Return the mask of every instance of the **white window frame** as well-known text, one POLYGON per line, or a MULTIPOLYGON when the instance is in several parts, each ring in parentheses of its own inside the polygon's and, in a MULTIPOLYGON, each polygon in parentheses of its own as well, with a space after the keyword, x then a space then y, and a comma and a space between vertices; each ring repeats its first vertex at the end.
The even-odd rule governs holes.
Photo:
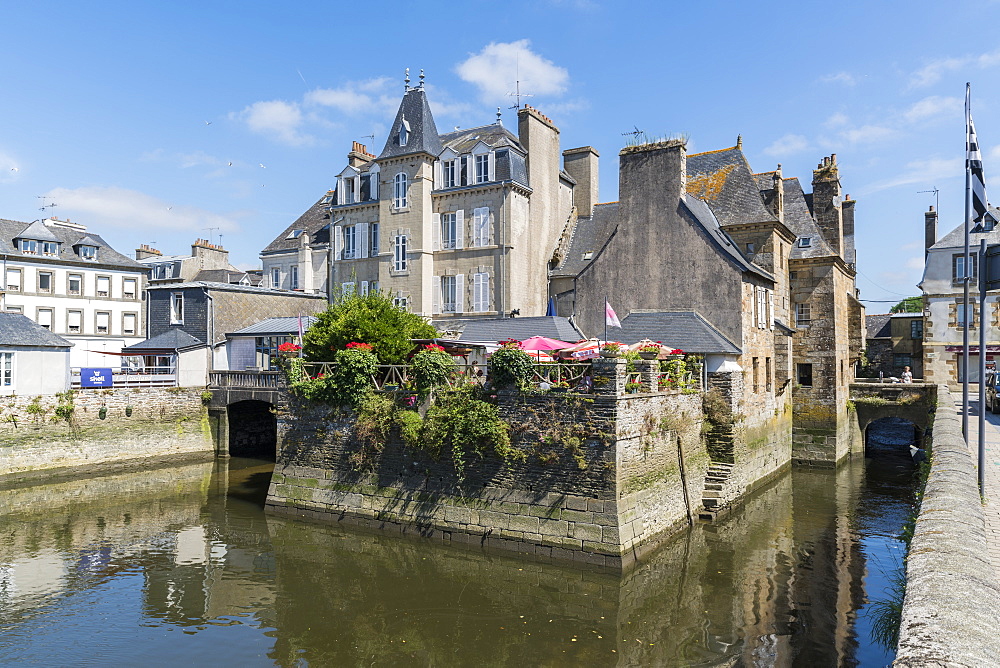
POLYGON ((407 256, 407 244, 408 240, 406 234, 399 234, 394 237, 393 256, 393 265, 394 271, 400 272, 407 271, 408 267, 407 256))
POLYGON ((798 248, 807 248, 811 247, 812 243, 812 237, 799 237, 798 242, 798 248))
POLYGON ((111 311, 97 311, 95 314, 95 333, 98 334, 111 335, 111 311))
POLYGON ((489 245, 489 223, 490 211, 489 207, 480 207, 473 210, 473 247, 484 247, 489 245))
POLYGON ((96 297, 111 298, 111 276, 96 276, 96 297), (107 289, 102 290, 102 286, 107 289))
POLYGON ((21 292, 23 284, 23 273, 21 269, 15 269, 7 268, 5 278, 6 286, 6 291, 11 292, 21 292), (16 275, 16 283, 12 283, 10 279, 16 275))
POLYGON ((457 276, 440 276, 441 313, 453 313, 457 312, 457 276))
POLYGON ((490 180, 490 153, 485 153, 483 154, 478 154, 474 156, 475 174, 475 181, 477 184, 489 182, 490 180))
POLYGON ((83 260, 90 261, 97 261, 97 247, 88 245, 82 245, 79 252, 80 256, 83 260))
POLYGON ((453 159, 444 161, 442 163, 443 188, 452 188, 457 186, 457 160, 453 159))
POLYGON ((802 326, 807 326, 811 324, 811 305, 807 302, 795 303, 795 322, 797 327, 802 326))
POLYGON ((356 225, 342 226, 343 242, 341 259, 353 259, 359 257, 357 243, 356 225))
POLYGON ((280 267, 271 267, 271 287, 274 289, 280 289, 281 283, 281 272, 280 267))
POLYGON ((472 312, 486 312, 490 310, 489 277, 489 273, 485 272, 477 272, 472 275, 473 291, 473 295, 472 312))
POLYGON ((79 333, 83 333, 83 310, 75 309, 67 310, 67 332, 71 334, 79 333))
POLYGON ((135 299, 138 294, 138 280, 134 278, 123 278, 123 297, 126 299, 135 299), (130 285, 132 289, 128 289, 130 285))
POLYGON ((122 336, 135 336, 138 332, 138 314, 133 312, 127 312, 122 314, 122 336), (131 327, 128 325, 131 320, 131 327))
POLYGON ((298 290, 299 286, 298 265, 292 265, 289 269, 289 280, 290 284, 289 288, 292 290, 298 290))
POLYGON ((377 256, 379 252, 379 222, 375 222, 370 224, 370 250, 369 255, 373 257, 377 256))
POLYGON ((82 295, 83 291, 84 279, 82 274, 74 273, 67 274, 67 295, 82 295), (78 286, 76 290, 73 289, 73 284, 74 280, 78 280, 78 286))
POLYGON ((46 241, 42 243, 42 254, 52 256, 58 255, 59 246, 58 242, 52 242, 46 241))
POLYGON ((36 322, 41 326, 54 332, 54 308, 38 308, 36 311, 36 322), (43 314, 47 314, 47 318, 42 318, 43 314), (43 320, 47 320, 48 324, 43 323, 43 320))
POLYGON ((175 292, 171 293, 170 302, 170 325, 184 325, 184 294, 181 292, 175 292))
POLYGON ((39 271, 36 278, 37 292, 40 293, 52 294, 54 291, 54 272, 48 271, 39 271), (48 276, 48 289, 42 289, 42 280, 43 276, 48 276))
POLYGON ((455 249, 457 237, 456 230, 456 214, 452 212, 441 214, 441 227, 440 231, 441 249, 446 250, 455 249))
POLYGON ((35 255, 38 253, 37 248, 38 241, 31 239, 22 239, 20 243, 20 249, 23 254, 31 254, 35 255))
POLYGON ((2 352, 0 355, 0 386, 5 387, 13 387, 14 383, 14 352, 2 352))
POLYGON ((393 207, 398 210, 407 208, 408 204, 407 189, 408 191, 408 176, 406 172, 401 171, 396 174, 394 178, 393 207))

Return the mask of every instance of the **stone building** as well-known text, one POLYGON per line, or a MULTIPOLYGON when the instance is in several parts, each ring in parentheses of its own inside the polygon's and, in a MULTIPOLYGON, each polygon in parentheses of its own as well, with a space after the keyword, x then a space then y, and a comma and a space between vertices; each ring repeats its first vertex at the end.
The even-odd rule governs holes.
POLYGON ((191 245, 191 255, 180 255, 164 256, 161 251, 144 244, 135 250, 136 261, 149 268, 149 285, 156 285, 194 281, 207 281, 243 285, 260 286, 259 279, 231 265, 228 259, 228 252, 219 244, 213 244, 203 239, 198 239, 191 245))
POLYGON ((914 379, 923 378, 923 329, 924 321, 922 313, 898 313, 866 316, 866 327, 867 331, 865 356, 860 375, 875 378, 898 378, 906 366, 910 366, 914 379))
MULTIPOLYGON (((972 254, 968 275, 971 279, 969 289, 970 303, 963 308, 964 292, 964 226, 960 225, 937 240, 938 213, 932 207, 925 214, 925 237, 926 253, 924 273, 918 287, 922 290, 924 304, 923 373, 925 381, 948 385, 954 389, 962 382, 963 331, 968 322, 970 343, 969 372, 970 382, 979 383, 979 327, 984 321, 979 310, 978 267, 978 250, 982 239, 989 245, 1000 243, 1000 229, 996 224, 1000 217, 1000 210, 991 206, 982 223, 976 223, 970 231, 970 250, 972 254)), ((994 365, 994 356, 1000 352, 1000 299, 994 294, 986 294, 986 320, 987 366, 994 365)))
MULTIPOLYGON (((743 154, 740 140, 735 147, 687 156, 685 142, 673 140, 625 148, 620 155, 620 202, 595 205, 572 222, 549 277, 558 315, 573 316, 582 330, 591 336, 604 331, 604 301, 606 296, 620 315, 647 312, 691 311, 701 317, 740 351, 731 361, 721 356, 707 360, 709 376, 727 389, 733 409, 747 416, 748 432, 773 433, 774 416, 792 413, 795 459, 829 462, 838 460, 848 452, 846 393, 863 346, 863 311, 854 286, 854 201, 841 195, 836 156, 826 157, 813 174, 813 194, 806 195, 796 178, 784 178, 780 170, 754 174, 743 154)), ((670 342, 669 330, 656 339, 670 342)))
POLYGON ((261 252, 266 286, 334 297, 345 292, 380 289, 410 311, 432 317, 440 330, 454 329, 470 319, 499 318, 516 311, 523 316, 544 316, 548 305, 547 267, 574 207, 596 199, 597 175, 593 148, 574 149, 565 153, 565 171, 560 166, 559 131, 552 121, 531 106, 519 109, 517 135, 504 127, 499 117, 493 124, 439 134, 422 85, 407 88, 382 151, 377 157, 356 141, 333 187, 261 252))

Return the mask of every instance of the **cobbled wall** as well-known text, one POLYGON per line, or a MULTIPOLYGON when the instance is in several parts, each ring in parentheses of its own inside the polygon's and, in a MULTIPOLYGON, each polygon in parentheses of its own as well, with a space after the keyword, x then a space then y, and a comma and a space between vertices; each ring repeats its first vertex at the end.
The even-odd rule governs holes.
POLYGON ((201 401, 202 390, 197 388, 146 388, 123 390, 80 390, 61 395, 3 397, 0 401, 0 476, 35 477, 61 470, 81 467, 115 465, 133 461, 201 456, 208 458, 214 451, 207 409, 201 401), (106 408, 105 419, 100 418, 101 407, 106 408), (133 407, 131 416, 126 415, 127 406, 133 407))

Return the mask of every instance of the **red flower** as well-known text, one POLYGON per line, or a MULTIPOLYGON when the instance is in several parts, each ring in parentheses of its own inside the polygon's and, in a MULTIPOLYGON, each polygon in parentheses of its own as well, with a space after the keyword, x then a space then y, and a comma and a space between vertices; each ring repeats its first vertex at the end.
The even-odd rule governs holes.
POLYGON ((354 349, 359 350, 365 352, 372 352, 372 347, 370 344, 358 342, 351 342, 346 345, 346 349, 354 349))
POLYGON ((294 352, 301 350, 301 346, 298 345, 291 342, 286 342, 278 345, 278 351, 283 353, 294 352))
POLYGON ((445 352, 445 348, 437 344, 428 344, 424 346, 424 350, 438 352, 445 352))
POLYGON ((680 354, 684 354, 684 351, 680 349, 673 349, 670 354, 678 355, 680 354))

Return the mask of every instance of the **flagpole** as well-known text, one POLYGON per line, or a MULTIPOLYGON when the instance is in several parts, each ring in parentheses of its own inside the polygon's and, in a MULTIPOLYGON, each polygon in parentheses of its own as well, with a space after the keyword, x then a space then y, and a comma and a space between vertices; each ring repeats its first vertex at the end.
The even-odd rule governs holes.
POLYGON ((607 310, 609 303, 609 297, 610 296, 606 295, 605 321, 604 334, 605 334, 604 343, 606 344, 608 340, 608 319, 607 310))
POLYGON ((985 418, 986 408, 985 387, 986 365, 986 335, 987 321, 984 315, 986 311, 986 292, 987 286, 985 268, 986 250, 987 244, 986 239, 982 237, 978 254, 980 319, 979 326, 979 389, 978 400, 979 404, 978 419, 978 451, 979 485, 980 495, 984 496, 985 444, 985 418))
POLYGON ((962 432, 968 447, 969 376, 969 320, 968 307, 969 303, 970 261, 970 224, 971 174, 970 152, 971 100, 971 85, 967 82, 965 101, 966 139, 966 173, 964 233, 963 286, 963 350, 962 363, 963 385, 962 416, 962 432))

